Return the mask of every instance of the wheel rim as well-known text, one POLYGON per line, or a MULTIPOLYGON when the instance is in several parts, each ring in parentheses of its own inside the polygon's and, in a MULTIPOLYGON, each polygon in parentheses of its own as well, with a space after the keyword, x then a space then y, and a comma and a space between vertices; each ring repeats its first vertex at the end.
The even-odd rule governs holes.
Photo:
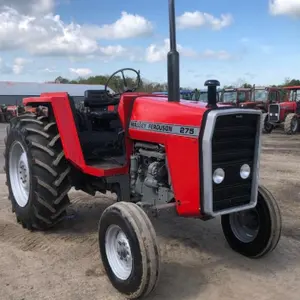
POLYGON ((130 246, 129 241, 125 234, 118 225, 111 225, 107 230, 105 237, 105 248, 106 254, 110 267, 115 275, 117 277, 122 280, 128 279, 131 274, 133 266, 133 260, 130 246))
POLYGON ((294 118, 294 120, 293 118, 291 123, 292 127, 292 131, 295 132, 297 130, 298 124, 298 120, 294 118))
POLYGON ((10 183, 12 187, 12 192, 15 200, 20 207, 24 207, 27 205, 29 198, 30 182, 29 167, 27 155, 25 150, 21 143, 16 140, 12 145, 9 154, 9 173, 10 183))
POLYGON ((257 211, 257 209, 250 209, 252 210, 248 210, 234 213, 230 214, 229 219, 231 228, 233 233, 237 239, 244 243, 249 243, 253 241, 254 241, 258 234, 260 226, 259 215, 257 211))

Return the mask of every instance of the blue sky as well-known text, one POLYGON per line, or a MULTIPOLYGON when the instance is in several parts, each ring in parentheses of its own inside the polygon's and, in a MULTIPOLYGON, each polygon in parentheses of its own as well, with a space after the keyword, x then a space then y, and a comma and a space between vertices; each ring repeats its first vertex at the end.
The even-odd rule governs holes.
MULTIPOLYGON (((129 67, 140 69, 143 77, 153 81, 166 81, 166 58, 168 31, 168 0, 141 1, 133 0, 128 1, 112 0, 108 1, 90 0, 88 6, 84 0, 27 0, 5 0, 0 10, 0 80, 25 81, 46 81, 55 79, 59 75, 69 78, 101 74, 108 74, 120 68, 129 67)), ((205 80, 209 78, 216 78, 223 84, 238 84, 245 81, 259 85, 280 84, 286 77, 299 78, 300 60, 300 2, 296 0, 254 0, 250 1, 226 0, 201 1, 197 0, 176 0, 177 27, 177 40, 180 52, 181 86, 202 87, 205 80)))

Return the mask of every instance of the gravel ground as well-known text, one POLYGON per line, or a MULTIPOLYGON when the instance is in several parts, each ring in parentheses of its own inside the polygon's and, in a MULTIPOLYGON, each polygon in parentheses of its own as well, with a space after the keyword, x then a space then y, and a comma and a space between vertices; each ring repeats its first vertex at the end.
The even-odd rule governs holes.
MULTIPOLYGON (((263 137, 263 153, 261 165, 261 182, 272 191, 279 202, 283 217, 283 232, 281 240, 275 251, 261 260, 250 260, 231 251, 226 243, 221 230, 219 218, 204 223, 195 219, 186 219, 169 216, 153 221, 159 238, 163 262, 163 269, 160 283, 156 291, 148 299, 225 300, 248 300, 252 299, 267 300, 299 300, 300 288, 300 203, 299 199, 300 185, 300 147, 300 135, 290 137, 278 132, 263 137)), ((43 300, 49 299, 72 300, 91 299, 96 300, 123 299, 111 286, 106 277, 99 256, 97 234, 97 224, 102 211, 113 201, 110 197, 100 194, 93 198, 81 192, 71 192, 70 197, 72 201, 71 209, 75 212, 75 217, 64 222, 59 228, 49 233, 31 233, 24 230, 16 221, 7 197, 7 189, 5 185, 5 177, 2 171, 0 181, 0 300, 43 300)), ((3 140, 5 126, 0 123, 0 151, 4 149, 3 140)), ((3 156, 0 156, 0 170, 3 166, 3 156)))

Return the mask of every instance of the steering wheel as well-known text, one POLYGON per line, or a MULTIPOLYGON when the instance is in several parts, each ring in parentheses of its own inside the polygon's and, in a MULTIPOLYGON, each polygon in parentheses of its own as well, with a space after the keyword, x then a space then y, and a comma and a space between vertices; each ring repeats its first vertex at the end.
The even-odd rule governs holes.
POLYGON ((123 82, 123 88, 121 89, 118 88, 118 92, 120 93, 117 93, 113 96, 120 95, 126 92, 132 92, 136 91, 139 87, 141 82, 140 73, 141 72, 131 68, 123 68, 113 73, 108 79, 105 85, 105 87, 104 89, 106 93, 110 93, 109 92, 107 89, 109 85, 109 83, 115 76, 116 78, 116 74, 121 73, 123 82), (136 86, 132 87, 133 88, 128 88, 128 86, 126 78, 124 74, 124 71, 130 71, 136 73, 137 77, 136 78, 136 86))

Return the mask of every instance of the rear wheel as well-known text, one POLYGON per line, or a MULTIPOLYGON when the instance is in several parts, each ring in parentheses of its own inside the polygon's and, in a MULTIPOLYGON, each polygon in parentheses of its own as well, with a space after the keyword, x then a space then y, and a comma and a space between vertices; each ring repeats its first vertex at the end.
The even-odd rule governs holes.
POLYGON ((53 226, 59 222, 65 216, 66 208, 69 204, 68 192, 71 187, 69 177, 70 167, 65 159, 56 125, 54 122, 50 122, 46 117, 39 117, 29 114, 15 118, 7 128, 7 136, 5 139, 5 169, 12 208, 16 215, 18 222, 22 224, 24 228, 44 230, 53 226))
POLYGON ((299 126, 299 122, 297 114, 291 113, 286 116, 284 124, 284 129, 285 133, 289 135, 296 134, 298 131, 299 126))
POLYGON ((223 215, 221 219, 222 228, 226 239, 232 249, 241 254, 251 258, 258 258, 263 256, 272 251, 277 245, 281 235, 281 227, 282 227, 280 210, 276 201, 272 194, 264 187, 260 185, 258 192, 258 198, 256 207, 252 209, 227 215, 223 215))
POLYGON ((160 262, 159 250, 156 239, 156 235, 152 225, 146 213, 139 207, 135 204, 126 202, 119 202, 107 208, 102 215, 99 224, 99 244, 102 261, 108 277, 115 288, 129 299, 136 299, 147 296, 155 288, 159 278, 160 262))

